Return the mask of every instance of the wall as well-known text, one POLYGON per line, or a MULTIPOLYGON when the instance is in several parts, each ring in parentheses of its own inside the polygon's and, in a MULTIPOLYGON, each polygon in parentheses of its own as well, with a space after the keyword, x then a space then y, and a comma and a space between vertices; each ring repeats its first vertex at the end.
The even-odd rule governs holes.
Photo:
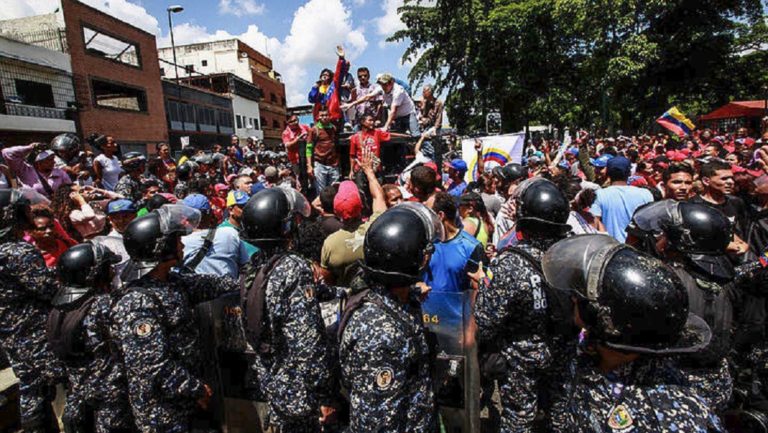
POLYGON ((250 119, 252 118, 256 120, 255 128, 236 128, 235 132, 241 140, 242 143, 245 143, 245 137, 254 136, 258 139, 263 139, 263 132, 259 128, 260 111, 259 107, 259 103, 233 94, 232 97, 232 105, 234 114, 237 115, 245 116, 250 119))
POLYGON ((66 27, 67 40, 71 56, 76 95, 79 105, 80 133, 86 135, 95 132, 112 134, 118 142, 134 145, 143 145, 152 150, 158 142, 167 141, 168 135, 159 70, 155 36, 79 2, 75 0, 62 0, 62 5, 66 27), (97 56, 86 54, 83 37, 82 22, 92 27, 107 31, 114 36, 136 44, 138 48, 141 61, 141 68, 125 65, 97 56), (94 106, 91 85, 92 76, 143 89, 146 93, 148 112, 141 113, 118 110, 94 106))

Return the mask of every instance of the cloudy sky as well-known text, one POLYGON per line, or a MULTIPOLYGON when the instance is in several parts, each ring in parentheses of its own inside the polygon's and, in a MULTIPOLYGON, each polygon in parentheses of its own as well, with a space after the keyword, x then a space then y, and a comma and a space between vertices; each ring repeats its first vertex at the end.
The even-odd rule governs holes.
MULTIPOLYGON (((159 47, 170 46, 166 7, 172 4, 181 4, 185 9, 182 13, 174 14, 174 36, 176 44, 181 44, 237 37, 261 52, 267 52, 273 60, 276 70, 283 75, 289 105, 306 104, 306 95, 323 67, 332 68, 335 63, 335 46, 343 43, 353 67, 368 66, 373 74, 388 71, 401 78, 406 79, 409 67, 400 61, 406 45, 385 42, 385 39, 403 26, 396 11, 403 0, 136 0, 80 0, 157 35, 159 47)), ((52 12, 59 6, 59 0, 3 0, 4 7, 0 9, 0 20, 52 12)))

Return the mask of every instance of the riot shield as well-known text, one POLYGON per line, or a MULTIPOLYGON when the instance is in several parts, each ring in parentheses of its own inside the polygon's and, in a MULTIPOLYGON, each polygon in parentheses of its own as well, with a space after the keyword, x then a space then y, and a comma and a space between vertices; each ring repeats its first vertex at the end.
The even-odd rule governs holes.
POLYGON ((197 306, 197 312, 200 334, 200 343, 203 360, 203 379, 214 390, 210 406, 212 418, 222 432, 241 433, 261 433, 260 422, 257 414, 256 403, 259 399, 253 375, 249 367, 255 354, 246 340, 243 325, 243 314, 240 304, 240 293, 234 292, 197 306))
POLYGON ((462 292, 450 292, 432 291, 422 305, 423 320, 433 338, 435 358, 433 364, 433 374, 435 398, 438 404, 441 423, 445 433, 471 433, 480 431, 480 409, 479 405, 480 385, 480 376, 477 358, 477 346, 475 336, 475 324, 473 314, 474 292, 469 290, 462 292))

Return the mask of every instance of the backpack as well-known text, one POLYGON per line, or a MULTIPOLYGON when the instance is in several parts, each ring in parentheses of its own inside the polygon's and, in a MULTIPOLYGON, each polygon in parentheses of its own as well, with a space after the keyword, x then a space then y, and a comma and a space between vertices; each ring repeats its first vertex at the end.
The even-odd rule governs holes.
POLYGON ((241 291, 240 296, 244 319, 245 332, 248 341, 255 350, 260 353, 267 353, 269 350, 269 345, 262 342, 262 334, 264 329, 264 325, 267 319, 265 315, 266 292, 269 275, 280 260, 288 254, 277 254, 269 259, 259 270, 251 285, 248 286, 245 282, 245 276, 241 277, 241 291))
POLYGON ((94 295, 84 299, 76 309, 69 309, 53 308, 49 315, 47 323, 47 338, 52 351, 59 359, 65 360, 73 360, 81 358, 85 355, 85 343, 82 338, 83 334, 83 321, 95 299, 94 295))

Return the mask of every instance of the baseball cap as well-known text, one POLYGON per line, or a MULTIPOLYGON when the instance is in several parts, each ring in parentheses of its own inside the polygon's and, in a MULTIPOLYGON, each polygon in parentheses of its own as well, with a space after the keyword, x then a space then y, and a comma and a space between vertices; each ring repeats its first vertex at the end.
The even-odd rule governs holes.
POLYGON ((464 160, 460 159, 457 158, 450 161, 450 163, 446 163, 446 166, 460 172, 466 172, 468 168, 466 163, 464 160))
POLYGON ((348 220, 356 218, 361 215, 363 206, 357 186, 353 181, 343 181, 339 186, 333 203, 335 215, 344 220, 348 220))
POLYGON ((225 184, 219 183, 214 186, 214 188, 217 193, 222 191, 226 191, 229 190, 229 186, 225 184))
POLYGON ((35 162, 39 162, 47 159, 56 155, 55 154, 54 152, 50 150, 44 150, 37 155, 35 159, 35 162))
POLYGON ((379 84, 387 84, 392 81, 393 81, 393 76, 389 73, 382 73, 377 76, 376 82, 379 84))
POLYGON ((188 206, 201 211, 210 211, 211 209, 210 204, 206 196, 197 193, 193 193, 184 198, 183 203, 188 206))
POLYGON ((109 202, 107 208, 107 215, 110 215, 118 213, 133 213, 137 211, 134 204, 131 200, 125 199, 118 199, 109 202))
POLYGON ((613 157, 614 159, 613 155, 607 154, 605 154, 598 157, 599 158, 590 159, 590 163, 594 166, 600 168, 606 167, 609 160, 610 161, 613 157))
POLYGON ((230 191, 227 196, 226 202, 226 206, 229 207, 236 205, 242 205, 246 204, 250 197, 247 193, 239 190, 234 191, 230 191))
POLYGON ((616 177, 628 177, 630 173, 631 169, 631 162, 626 158, 621 156, 617 156, 607 161, 606 166, 608 176, 611 177, 613 173, 616 177))

